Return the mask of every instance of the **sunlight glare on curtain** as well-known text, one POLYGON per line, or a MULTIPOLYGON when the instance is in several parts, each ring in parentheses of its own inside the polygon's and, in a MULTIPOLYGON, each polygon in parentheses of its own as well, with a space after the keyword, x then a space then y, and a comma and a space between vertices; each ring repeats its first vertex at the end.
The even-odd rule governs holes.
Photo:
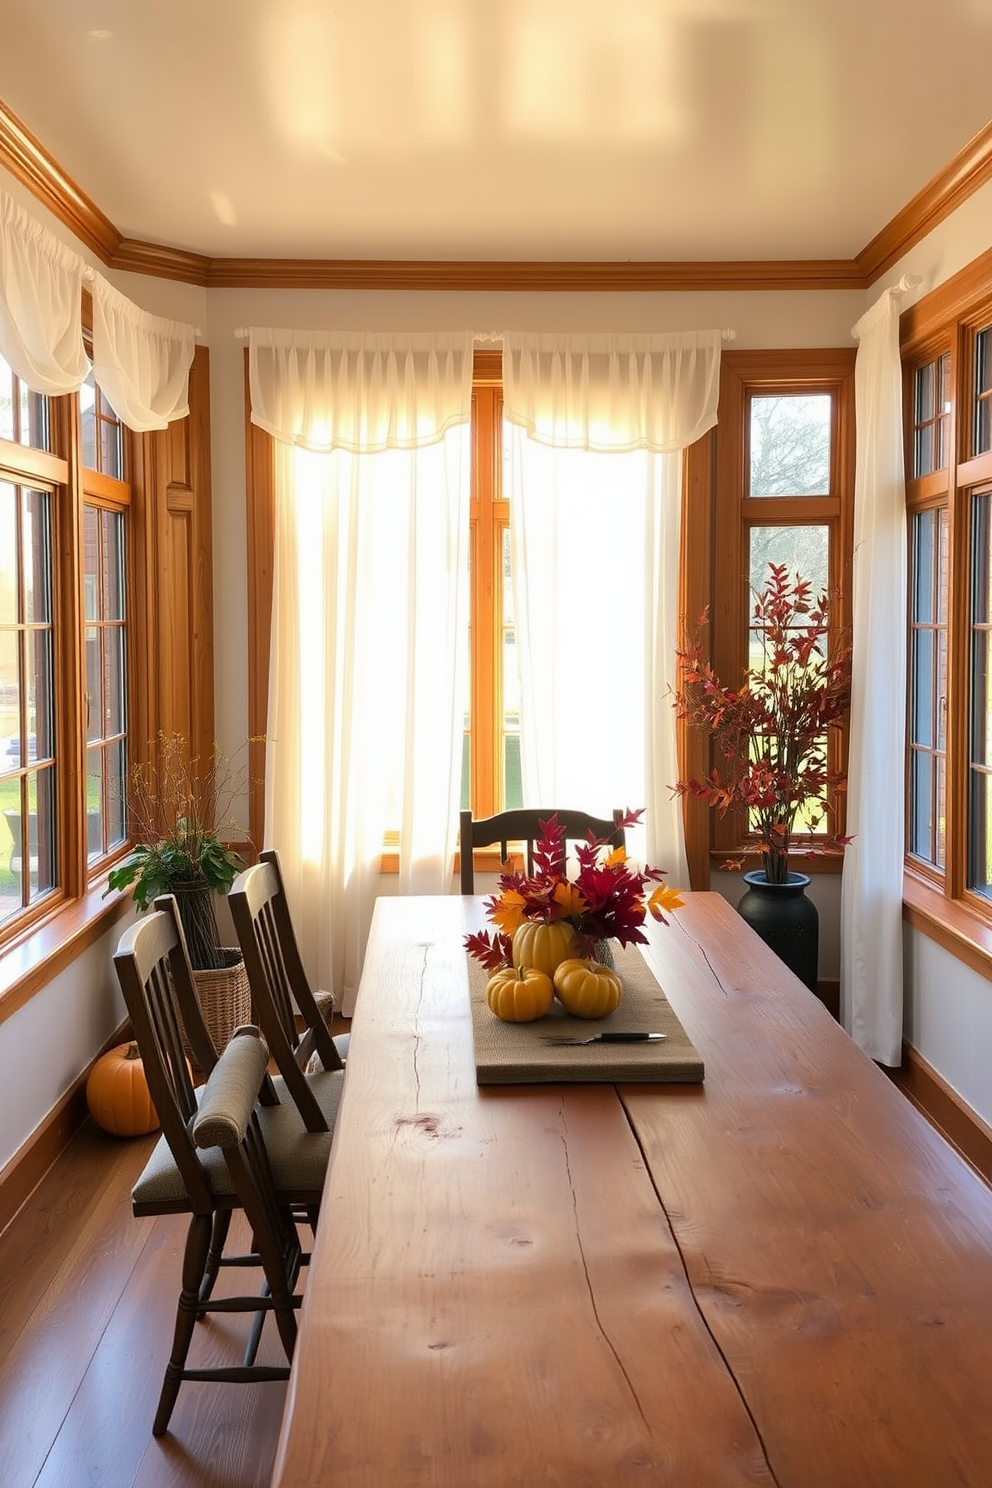
POLYGON ((645 808, 645 830, 631 838, 632 853, 667 871, 674 887, 688 884, 681 813, 671 794, 677 770, 675 719, 669 692, 675 680, 681 499, 681 450, 715 425, 721 334, 715 331, 651 335, 576 335, 504 332, 504 415, 508 422, 512 565, 521 692, 520 730, 524 805, 580 808, 606 815, 614 808, 645 808))

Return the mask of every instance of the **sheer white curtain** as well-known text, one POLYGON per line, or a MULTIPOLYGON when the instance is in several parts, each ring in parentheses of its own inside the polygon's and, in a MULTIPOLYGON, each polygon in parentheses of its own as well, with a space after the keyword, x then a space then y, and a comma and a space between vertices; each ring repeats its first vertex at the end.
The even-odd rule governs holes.
POLYGON ((139 308, 107 282, 100 274, 93 274, 93 364, 96 381, 117 415, 132 431, 141 432, 166 428, 169 423, 188 414, 188 379, 195 348, 195 327, 155 316, 139 308))
POLYGON ((49 230, 27 213, 4 192, 0 191, 0 353, 21 381, 37 394, 58 395, 78 391, 89 369, 82 338, 81 293, 85 267, 82 258, 59 241, 49 230))
POLYGON ((252 417, 277 435, 276 532, 266 780, 266 840, 280 852, 303 954, 313 977, 342 995, 345 1012, 353 1009, 386 831, 399 830, 399 892, 437 893, 449 889, 459 800, 468 617, 467 579, 472 335, 316 335, 251 332, 252 417))
POLYGON ((132 303, 0 189, 0 353, 21 381, 35 393, 53 396, 77 392, 90 370, 82 335, 81 296, 84 279, 92 284, 94 307, 94 373, 114 412, 136 433, 163 427, 188 413, 188 375, 195 348, 194 327, 150 315, 132 303))
POLYGON ((511 559, 521 690, 521 761, 525 804, 594 810, 645 806, 645 832, 637 855, 667 870, 672 886, 688 885, 681 814, 671 790, 678 775, 672 702, 677 636, 682 450, 716 423, 721 335, 715 331, 657 335, 563 335, 504 333, 504 413, 511 426, 509 445, 511 559))
POLYGON ((855 370, 857 437, 854 528, 853 661, 847 829, 855 838, 845 851, 842 890, 841 1006, 844 1026, 869 1056, 891 1067, 901 1063, 903 985, 902 920, 905 791, 904 784, 907 580, 907 554, 898 291, 887 290, 853 328, 859 342, 855 370))

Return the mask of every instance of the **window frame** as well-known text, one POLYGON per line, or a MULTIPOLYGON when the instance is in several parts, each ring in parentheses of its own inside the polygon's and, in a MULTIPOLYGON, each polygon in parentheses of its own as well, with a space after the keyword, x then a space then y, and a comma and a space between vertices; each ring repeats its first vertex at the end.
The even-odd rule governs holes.
MULTIPOLYGON (((107 506, 127 514, 131 504, 131 486, 83 466, 79 393, 48 398, 51 451, 43 451, 0 438, 0 476, 22 486, 29 485, 51 494, 53 685, 57 703, 54 733, 56 772, 54 825, 57 848, 56 883, 33 903, 23 906, 0 924, 0 956, 67 905, 84 897, 89 889, 126 850, 126 842, 115 846, 92 864, 88 862, 86 801, 85 674, 85 614, 83 588, 83 515, 85 504, 107 506)), ((125 627, 132 580, 125 535, 125 627)), ((121 425, 124 456, 128 460, 130 433, 121 425)), ((125 687, 125 709, 130 688, 125 687)))
MULTIPOLYGON (((911 748, 911 689, 907 688, 907 830, 904 866, 904 912, 908 920, 987 977, 992 977, 992 898, 969 886, 971 841, 969 806, 972 721, 972 580, 974 497, 992 492, 992 450, 974 453, 976 398, 975 360, 978 334, 992 327, 992 260, 982 260, 901 316, 907 526, 911 537, 912 517, 926 510, 946 510, 948 527, 945 860, 943 869, 909 852, 909 763, 911 748), (946 466, 915 475, 916 385, 919 370, 945 354, 950 358, 948 397, 950 403, 946 466)), ((907 632, 911 637, 914 614, 912 545, 909 541, 907 632)))
MULTIPOLYGON (((849 630, 851 619, 851 568, 855 453, 853 348, 724 351, 721 360, 721 380, 717 427, 686 452, 683 492, 683 535, 681 615, 688 633, 706 612, 710 621, 700 636, 718 676, 728 680, 741 677, 746 665, 750 610, 748 531, 753 526, 827 525, 829 532, 829 588, 838 598, 832 618, 835 631, 849 630), (832 398, 829 496, 749 496, 750 449, 749 410, 753 396, 828 393, 832 398)), ((711 870, 756 848, 741 811, 721 815, 704 803, 685 796, 683 806, 687 857, 692 889, 709 889, 711 870)), ((681 778, 705 776, 711 767, 709 741, 683 724, 680 729, 679 757, 681 778)), ((789 856, 804 873, 841 873, 842 855, 797 837, 789 856)), ((844 768, 847 755, 847 728, 830 741, 832 768, 844 768)), ((843 820, 831 827, 843 833, 843 820)))
POLYGON ((472 397, 470 531, 470 800, 474 816, 486 817, 503 809, 503 742, 501 704, 503 693, 503 540, 510 521, 509 503, 503 493, 503 409, 502 356, 501 351, 475 352, 472 397))

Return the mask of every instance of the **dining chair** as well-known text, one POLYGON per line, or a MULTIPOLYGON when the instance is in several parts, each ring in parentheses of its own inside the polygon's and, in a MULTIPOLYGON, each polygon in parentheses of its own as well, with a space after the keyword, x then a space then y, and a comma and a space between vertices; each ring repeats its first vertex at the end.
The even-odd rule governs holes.
POLYGON ((282 1079, 311 1131, 324 1130, 319 1091, 328 1071, 341 1071, 347 1052, 348 1034, 332 1037, 327 1025, 334 1012, 334 998, 328 993, 314 992, 302 962, 276 850, 263 850, 259 863, 241 872, 229 890, 228 901, 251 988, 255 1015, 282 1079))
POLYGON ((541 835, 541 824, 554 816, 564 829, 566 842, 586 840, 590 833, 615 847, 625 847, 625 833, 621 823, 625 813, 615 808, 611 818, 599 818, 582 811, 526 808, 516 808, 485 818, 474 818, 470 809, 460 812, 460 888, 462 894, 474 894, 474 849, 499 843, 501 867, 508 867, 508 847, 510 843, 524 843, 527 875, 533 874, 533 846, 541 835))
POLYGON ((260 1265, 266 1282, 259 1296, 227 1298, 205 1306, 191 1292, 183 1315, 184 1329, 191 1337, 195 1320, 204 1310, 252 1312, 253 1319, 240 1368, 188 1369, 173 1372, 169 1390, 177 1392, 181 1379, 288 1379, 288 1365, 258 1366, 255 1361, 266 1314, 273 1312, 287 1360, 291 1363, 297 1336, 296 1310, 302 1299, 295 1289, 301 1269, 311 1258, 301 1247, 297 1224, 290 1206, 280 1200, 261 1126, 256 1094, 266 1074, 269 1052, 257 1029, 248 1025, 237 1030, 219 1058, 201 1094, 191 1130, 202 1161, 209 1162, 220 1149, 234 1190, 243 1208, 252 1233, 252 1258, 260 1265))
MULTIPOLYGON (((244 1258, 226 1254, 232 1211, 243 1206, 222 1155, 198 1150, 192 1131, 202 1095, 194 1087, 182 1040, 183 1025, 208 1083, 220 1061, 202 1022, 181 924, 174 909, 157 908, 136 921, 123 935, 113 959, 162 1133, 132 1189, 132 1211, 138 1218, 183 1213, 190 1215, 172 1349, 152 1432, 157 1435, 166 1429, 180 1381, 184 1376, 193 1322, 206 1311, 220 1267, 245 1264, 244 1258)), ((294 1102, 277 1099, 263 1067, 253 1098, 261 1096, 271 1104, 259 1104, 258 1120, 269 1159, 279 1202, 316 1229, 333 1130, 334 1100, 339 1101, 344 1077, 338 1070, 327 1075, 321 1110, 330 1118, 327 1130, 309 1132, 294 1102)))

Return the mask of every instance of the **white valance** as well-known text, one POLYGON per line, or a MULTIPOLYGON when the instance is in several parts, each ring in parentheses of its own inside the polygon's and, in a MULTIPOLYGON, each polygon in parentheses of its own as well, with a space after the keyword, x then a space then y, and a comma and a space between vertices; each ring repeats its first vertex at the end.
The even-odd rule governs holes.
POLYGON ((81 292, 85 266, 82 258, 67 247, 4 192, 0 191, 0 353, 19 379, 33 391, 47 396, 77 392, 87 374, 89 365, 83 345, 81 315, 81 292))
POLYGON ((149 314, 130 301, 99 274, 93 276, 93 363, 95 380, 117 415, 132 431, 141 432, 166 428, 169 423, 188 414, 188 379, 195 348, 195 327, 149 314))
POLYGON ((278 439, 320 453, 341 450, 370 453, 393 449, 414 449, 440 441, 449 427, 470 421, 474 337, 471 332, 410 333, 314 332, 252 328, 249 332, 251 420, 278 439))
POLYGON ((604 452, 646 451, 669 454, 690 445, 717 422, 721 336, 720 330, 661 334, 611 334, 503 333, 504 417, 523 427, 534 440, 555 447, 604 452))

